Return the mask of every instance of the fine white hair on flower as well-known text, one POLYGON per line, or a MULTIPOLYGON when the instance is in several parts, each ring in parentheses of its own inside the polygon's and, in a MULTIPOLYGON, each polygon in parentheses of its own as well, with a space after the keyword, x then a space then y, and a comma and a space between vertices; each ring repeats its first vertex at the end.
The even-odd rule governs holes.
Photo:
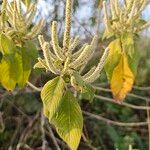
POLYGON ((45 22, 42 18, 38 23, 34 23, 34 20, 33 22, 36 12, 36 7, 35 3, 30 3, 28 4, 30 5, 25 7, 21 0, 14 0, 10 1, 8 0, 4 0, 2 4, 1 15, 1 30, 5 32, 6 35, 13 37, 18 36, 18 34, 21 39, 33 39, 37 37, 41 31, 45 24, 45 22))
MULTIPOLYGON (((57 22, 53 20, 51 27, 51 42, 49 43, 44 40, 43 36, 39 35, 39 39, 40 45, 43 51, 44 59, 44 60, 39 59, 39 61, 37 65, 34 66, 46 66, 45 69, 57 75, 69 75, 70 77, 70 81, 73 86, 77 88, 76 81, 75 83, 75 79, 73 76, 74 72, 76 72, 80 73, 82 69, 83 68, 84 68, 91 58, 93 56, 97 42, 98 37, 94 36, 90 44, 85 44, 79 48, 77 47, 80 42, 80 40, 79 36, 74 37, 76 38, 71 38, 70 33, 71 27, 72 7, 72 2, 71 0, 67 0, 66 3, 65 25, 63 40, 63 44, 62 48, 59 43, 59 39, 57 31, 57 22), (38 64, 41 63, 40 65, 38 64)), ((108 55, 109 50, 107 47, 104 53, 97 66, 91 68, 89 72, 82 76, 80 77, 85 81, 88 83, 94 82, 99 76, 101 71, 104 67, 105 61, 108 55)))
POLYGON ((140 22, 144 24, 141 26, 137 25, 139 24, 137 23, 141 21, 141 14, 145 7, 148 2, 148 0, 124 0, 124 3, 123 1, 115 0, 110 0, 110 11, 107 7, 107 3, 105 0, 103 3, 104 15, 105 31, 104 38, 110 37, 112 35, 119 35, 125 32, 136 33, 145 29, 149 27, 150 25, 150 23, 145 21, 145 22, 146 23, 140 22))

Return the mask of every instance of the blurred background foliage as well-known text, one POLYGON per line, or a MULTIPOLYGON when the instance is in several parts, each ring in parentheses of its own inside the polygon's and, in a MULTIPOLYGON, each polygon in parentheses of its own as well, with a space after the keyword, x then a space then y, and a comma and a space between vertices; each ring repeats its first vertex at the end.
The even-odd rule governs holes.
MULTIPOLYGON (((27 86, 23 89, 17 89, 12 93, 7 92, 1 86, 0 91, 0 150, 38 150, 42 150, 43 140, 46 142, 46 150, 55 150, 59 149, 66 150, 69 148, 63 143, 56 133, 54 127, 48 124, 47 120, 43 127, 41 118, 42 105, 40 97, 40 93, 35 91, 27 86)), ((141 150, 148 150, 150 132, 147 125, 141 126, 118 126, 114 125, 108 121, 99 120, 86 114, 84 117, 84 127, 82 139, 78 150, 128 150, 130 144, 134 148, 141 150)), ((102 36, 104 29, 103 23, 102 0, 74 0, 74 6, 72 32, 72 36, 79 35, 83 42, 86 41, 90 41, 92 36, 98 33, 99 35, 99 42, 97 46, 97 50, 95 56, 87 67, 97 62, 99 57, 109 42, 110 41, 102 41, 102 36)), ((98 98, 95 98, 92 104, 85 100, 81 101, 82 110, 96 114, 114 121, 127 123, 132 122, 146 122, 148 119, 148 115, 147 110, 142 110, 134 109, 106 101, 105 98, 112 98, 112 96, 108 89, 109 87, 104 70, 97 82, 96 82, 102 89, 97 91, 96 94, 102 97, 98 98)), ((134 95, 127 95, 126 102, 129 103, 140 106, 149 106, 148 102, 150 95, 150 31, 148 30, 141 33, 138 47, 141 58, 139 64, 135 85, 131 93, 134 95)), ((62 39, 64 23, 64 4, 65 0, 35 0, 38 9, 34 24, 42 17, 46 18, 47 23, 42 33, 49 42, 50 38, 50 25, 52 20, 57 20, 59 24, 59 37, 62 39)), ((30 80, 32 83, 38 87, 42 87, 48 80, 54 77, 52 74, 37 69, 32 72, 30 80)), ((143 18, 150 20, 150 6, 148 5, 143 13, 143 18)), ((39 49, 39 55, 41 52, 39 47, 39 49)))

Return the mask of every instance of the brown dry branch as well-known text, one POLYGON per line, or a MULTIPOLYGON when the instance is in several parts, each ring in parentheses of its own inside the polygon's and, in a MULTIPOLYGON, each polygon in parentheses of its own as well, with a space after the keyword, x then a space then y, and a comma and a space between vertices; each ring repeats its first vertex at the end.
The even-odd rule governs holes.
POLYGON ((13 147, 16 139, 19 133, 21 125, 22 125, 23 117, 19 120, 18 120, 17 124, 16 129, 11 139, 9 148, 7 149, 12 150, 13 150, 13 147))
MULTIPOLYGON (((132 97, 143 100, 150 102, 150 98, 142 96, 136 95, 138 94, 130 93, 126 96, 128 96, 132 97)), ((111 90, 109 89, 97 86, 93 86, 94 89, 107 92, 111 92, 111 90)))
POLYGON ((17 145, 17 148, 21 148, 19 147, 25 144, 28 137, 32 132, 34 126, 36 122, 39 118, 40 116, 40 112, 37 112, 33 119, 30 121, 28 125, 24 130, 21 136, 17 145))
POLYGON ((136 90, 146 91, 150 91, 150 87, 144 87, 134 86, 132 87, 136 90))
POLYGON ((84 111, 83 110, 83 114, 90 117, 91 118, 92 118, 102 121, 106 122, 108 124, 117 126, 128 127, 142 126, 146 126, 149 124, 146 122, 137 122, 127 123, 115 121, 102 117, 102 116, 91 113, 84 111))
POLYGON ((106 101, 112 103, 117 104, 115 105, 125 106, 133 109, 140 110, 148 110, 146 109, 150 110, 150 107, 142 106, 133 105, 125 102, 119 103, 117 103, 114 99, 105 97, 103 96, 95 95, 95 99, 96 98, 100 100, 102 100, 106 102, 106 101))
POLYGON ((52 139, 53 143, 55 146, 57 150, 61 150, 61 148, 59 146, 56 138, 51 127, 47 121, 46 125, 49 132, 50 138, 52 139))

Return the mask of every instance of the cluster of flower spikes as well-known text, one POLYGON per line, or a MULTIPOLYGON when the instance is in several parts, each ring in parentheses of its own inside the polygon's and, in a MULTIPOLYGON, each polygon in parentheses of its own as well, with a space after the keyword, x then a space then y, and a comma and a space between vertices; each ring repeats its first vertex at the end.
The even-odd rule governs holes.
MULTIPOLYGON (((74 86, 76 81, 73 75, 74 71, 81 72, 82 69, 88 62, 92 57, 94 53, 95 46, 97 42, 97 36, 94 36, 93 40, 92 40, 91 44, 84 44, 79 50, 75 50, 79 42, 79 37, 71 38, 70 37, 71 24, 72 8, 72 0, 67 0, 66 3, 65 27, 63 43, 63 47, 62 48, 59 46, 57 30, 57 23, 55 20, 52 24, 51 31, 51 41, 50 43, 45 41, 42 35, 39 36, 39 40, 41 47, 43 51, 44 59, 40 58, 38 58, 39 62, 35 65, 35 68, 45 68, 46 70, 51 72, 57 75, 69 75, 71 80, 71 84, 74 86)), ((97 66, 92 67, 86 74, 82 75, 82 78, 85 82, 90 83, 94 82, 99 76, 109 52, 109 48, 106 48, 97 66)))
POLYGON ((145 29, 150 26, 150 22, 147 22, 141 19, 141 13, 145 7, 148 2, 148 0, 123 0, 125 1, 121 3, 120 4, 118 0, 110 0, 110 2, 111 12, 110 10, 111 16, 107 10, 106 1, 104 1, 104 20, 106 28, 105 35, 119 35, 125 32, 127 32, 135 34, 145 29), (142 27, 141 25, 142 23, 142 27))
POLYGON ((30 3, 29 6, 26 7, 26 11, 22 9, 22 4, 23 4, 21 0, 13 0, 11 3, 7 0, 3 0, 3 2, 1 10, 0 23, 1 21, 0 27, 0 31, 6 35, 11 37, 14 40, 18 38, 24 40, 34 39, 41 31, 45 23, 43 19, 42 19, 35 25, 33 24, 33 20, 35 16, 36 12, 36 6, 34 3, 30 3))

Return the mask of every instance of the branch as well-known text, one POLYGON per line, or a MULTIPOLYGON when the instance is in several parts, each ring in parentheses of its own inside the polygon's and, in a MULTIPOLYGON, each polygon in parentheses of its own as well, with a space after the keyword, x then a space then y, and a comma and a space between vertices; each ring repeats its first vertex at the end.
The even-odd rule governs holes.
POLYGON ((117 126, 128 127, 143 126, 147 126, 148 123, 146 122, 137 122, 127 123, 114 121, 103 117, 99 115, 94 114, 84 111, 83 110, 83 114, 89 116, 91 118, 92 118, 102 121, 107 122, 105 123, 117 126))
MULTIPOLYGON (((150 90, 150 86, 146 87, 134 86, 133 85, 133 89, 137 90, 148 91, 150 90)), ((108 86, 110 84, 106 82, 104 82, 100 84, 98 83, 93 85, 100 86, 108 86)))
POLYGON ((127 102, 122 102, 121 104, 116 102, 114 99, 110 98, 109 98, 102 96, 95 95, 95 99, 96 97, 97 99, 109 102, 122 106, 125 106, 133 109, 140 110, 150 110, 150 107, 142 106, 138 106, 126 103, 127 102))
POLYGON ((150 102, 150 99, 146 97, 141 96, 131 93, 130 92, 127 96, 133 97, 136 98, 147 101, 148 102, 150 102))
POLYGON ((8 92, 6 92, 4 96, 3 94, 3 98, 2 96, 1 101, 4 100, 6 101, 12 106, 21 114, 29 120, 30 120, 30 117, 17 106, 9 99, 10 97, 10 93, 8 92))
POLYGON ((150 91, 150 87, 142 87, 134 86, 132 87, 136 90, 149 91, 150 91))
POLYGON ((55 137, 53 132, 49 124, 47 122, 47 127, 51 138, 53 142, 53 143, 55 146, 57 150, 61 150, 57 142, 57 141, 56 137, 55 137))
POLYGON ((40 112, 37 112, 33 119, 29 122, 27 126, 22 133, 20 139, 19 137, 19 141, 17 145, 17 146, 19 150, 20 146, 24 145, 28 137, 31 133, 33 129, 33 127, 34 127, 36 123, 39 118, 40 114, 40 112))
MULTIPOLYGON (((131 93, 130 93, 126 95, 132 97, 136 98, 150 102, 150 98, 145 97, 141 96, 131 93)), ((94 89, 107 92, 111 92, 111 90, 109 89, 96 86, 93 86, 94 89)))

